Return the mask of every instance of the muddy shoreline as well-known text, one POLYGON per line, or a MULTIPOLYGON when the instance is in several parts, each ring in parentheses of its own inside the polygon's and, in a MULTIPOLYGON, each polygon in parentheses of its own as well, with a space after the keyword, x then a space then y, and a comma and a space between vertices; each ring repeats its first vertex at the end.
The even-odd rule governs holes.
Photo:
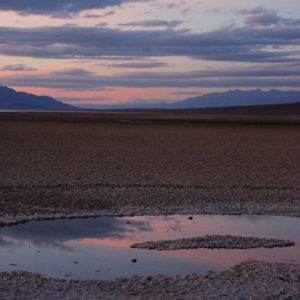
POLYGON ((117 279, 110 281, 87 281, 61 280, 49 278, 34 274, 23 272, 0 273, 0 297, 7 299, 82 299, 217 299, 227 299, 233 297, 237 299, 259 299, 264 298, 287 299, 298 299, 300 295, 299 282, 300 266, 287 263, 270 263, 255 261, 249 261, 236 266, 229 270, 218 273, 211 272, 206 275, 194 275, 170 277, 161 275, 149 277, 134 276, 129 278, 117 279))

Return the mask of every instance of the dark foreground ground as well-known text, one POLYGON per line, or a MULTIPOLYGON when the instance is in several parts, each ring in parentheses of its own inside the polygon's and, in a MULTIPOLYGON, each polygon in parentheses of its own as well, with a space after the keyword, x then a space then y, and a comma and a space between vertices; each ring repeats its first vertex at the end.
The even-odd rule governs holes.
MULTIPOLYGON (((130 112, 98 113, 0 113, 0 226, 10 222, 17 216, 21 220, 30 215, 35 217, 61 214, 67 216, 82 214, 112 213, 137 214, 188 213, 233 214, 239 213, 274 214, 300 216, 300 129, 298 116, 220 116, 168 112, 163 115, 157 112, 145 113, 130 112)), ((66 281, 42 278, 33 274, 23 273, 0 273, 0 299, 217 299, 300 299, 299 266, 291 264, 272 264, 261 262, 248 262, 222 274, 198 275, 170 278, 158 276, 153 278, 135 277, 108 282, 66 281)))
POLYGON ((26 273, 0 273, 0 299, 20 299, 24 300, 39 299, 130 299, 174 300, 190 299, 258 299, 300 299, 300 267, 296 265, 285 263, 269 263, 250 261, 234 267, 233 269, 218 274, 213 272, 206 275, 194 275, 170 277, 160 275, 151 277, 145 277, 135 276, 130 278, 118 279, 111 281, 86 281, 60 280, 44 278, 38 275, 26 273))
POLYGON ((262 213, 267 212, 299 215, 300 185, 300 125, 288 125, 283 123, 284 118, 277 125, 274 118, 270 118, 276 124, 263 124, 256 119, 235 117, 235 123, 220 120, 207 122, 198 116, 195 121, 189 123, 184 114, 179 116, 183 121, 175 121, 156 113, 151 113, 152 121, 142 122, 143 113, 70 113, 47 113, 43 120, 43 113, 1 113, 0 118, 0 197, 1 215, 85 211, 119 208, 126 206, 148 209, 157 208, 166 210, 170 207, 192 207, 203 213, 234 213, 245 212, 262 213))

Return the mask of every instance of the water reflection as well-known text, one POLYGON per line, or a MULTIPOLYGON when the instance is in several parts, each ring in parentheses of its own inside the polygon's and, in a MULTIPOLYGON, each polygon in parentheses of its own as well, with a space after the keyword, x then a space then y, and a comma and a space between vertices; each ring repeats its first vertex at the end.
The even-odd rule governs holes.
POLYGON ((7 247, 12 245, 13 243, 8 240, 5 238, 3 238, 0 234, 0 247, 7 247))
POLYGON ((19 246, 21 242, 28 242, 35 246, 44 247, 55 247, 65 250, 70 250, 70 248, 65 246, 67 241, 74 240, 79 240, 85 238, 93 238, 102 239, 106 238, 122 240, 126 234, 138 232, 153 231, 149 222, 133 220, 127 222, 130 222, 130 227, 124 219, 118 218, 112 218, 102 217, 104 218, 88 219, 65 219, 61 220, 41 221, 42 222, 35 221, 29 222, 22 225, 6 227, 2 228, 0 232, 0 247, 11 246, 19 246))
POLYGON ((300 264, 300 237, 299 232, 300 218, 273 216, 194 216, 192 220, 185 216, 137 217, 131 218, 105 218, 60 220, 37 222, 29 222, 22 225, 0 228, 0 271, 22 270, 41 273, 49 276, 62 278, 67 274, 73 278, 86 279, 100 279, 107 280, 119 277, 130 276, 134 274, 147 275, 162 273, 170 275, 196 273, 205 273, 209 270, 220 271, 246 260, 251 259, 274 261, 294 261, 300 264), (185 238, 205 235, 207 234, 225 234, 282 239, 288 239, 296 242, 296 247, 268 249, 234 250, 216 250, 206 249, 171 251, 155 251, 131 249, 129 245, 148 240, 159 240, 185 238), (138 259, 136 264, 130 263, 133 258, 138 259), (74 260, 79 264, 73 264, 74 260))

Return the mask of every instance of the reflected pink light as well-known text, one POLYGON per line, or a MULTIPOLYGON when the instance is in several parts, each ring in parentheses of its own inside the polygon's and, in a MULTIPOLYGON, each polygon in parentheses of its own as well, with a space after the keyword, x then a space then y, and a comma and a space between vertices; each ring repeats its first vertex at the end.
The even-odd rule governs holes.
MULTIPOLYGON (((174 258, 183 261, 188 261, 198 263, 203 263, 218 267, 218 266, 222 267, 225 265, 235 265, 250 258, 254 260, 272 260, 277 261, 285 257, 289 257, 296 260, 298 253, 297 249, 290 247, 284 249, 278 248, 280 249, 237 249, 233 250, 227 249, 199 249, 164 251, 159 251, 142 249, 138 251, 148 251, 155 252, 163 256, 174 258), (286 254, 281 254, 283 250, 286 254)), ((127 249, 137 241, 130 239, 124 239, 120 240, 114 239, 106 239, 86 238, 75 241, 81 244, 89 246, 102 246, 127 249)))
POLYGON ((75 241, 80 243, 80 244, 92 246, 105 246, 121 248, 129 248, 133 241, 129 239, 111 239, 107 238, 105 239, 89 238, 86 238, 75 241))
MULTIPOLYGON (((88 238, 79 240, 79 244, 94 246, 103 246, 129 249, 131 244, 147 241, 169 240, 181 238, 203 236, 207 234, 226 234, 246 236, 254 236, 261 237, 277 238, 276 234, 272 233, 271 235, 263 231, 259 233, 257 221, 249 220, 245 225, 244 221, 234 218, 228 219, 224 225, 224 220, 216 218, 212 219, 190 220, 172 220, 149 218, 151 226, 151 230, 147 231, 139 231, 133 226, 131 232, 127 231, 125 235, 121 239, 111 238, 100 239, 94 238, 88 238)), ((299 260, 298 247, 286 247, 282 248, 232 249, 207 249, 203 248, 184 250, 159 251, 143 249, 135 249, 136 251, 151 252, 181 261, 188 261, 203 264, 209 264, 216 267, 232 266, 248 259, 274 261, 282 261, 286 256, 295 261, 299 260)), ((135 217, 135 221, 143 221, 143 217, 135 217)), ((127 230, 132 226, 128 225, 127 230)), ((278 233, 280 236, 280 229, 278 233)))

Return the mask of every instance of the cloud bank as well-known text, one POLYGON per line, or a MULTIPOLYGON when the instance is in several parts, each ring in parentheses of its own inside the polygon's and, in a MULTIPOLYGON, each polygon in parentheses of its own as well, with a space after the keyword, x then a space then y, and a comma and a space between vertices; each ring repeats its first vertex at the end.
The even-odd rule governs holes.
POLYGON ((169 29, 161 30, 136 30, 126 31, 101 27, 84 27, 69 25, 68 26, 52 27, 17 28, 9 27, 0 27, 0 54, 12 56, 61 59, 72 58, 101 58, 105 56, 144 57, 167 56, 182 56, 205 60, 218 61, 269 62, 298 62, 300 52, 295 47, 300 45, 300 26, 248 27, 225 27, 217 30, 200 33, 193 33, 185 31, 169 29), (295 50, 287 50, 287 46, 293 46, 295 50))
POLYGON ((35 71, 38 69, 34 68, 28 67, 24 64, 16 64, 14 65, 4 65, 4 66, 0 68, 1 71, 12 71, 16 72, 21 71, 35 71))
POLYGON ((53 17, 69 17, 73 14, 79 13, 81 11, 91 9, 100 9, 112 6, 120 5, 124 3, 133 2, 146 1, 148 0, 0 0, 0 10, 7 11, 14 11, 20 14, 25 15, 34 14, 45 15, 49 15, 53 17))
POLYGON ((183 24, 183 21, 177 20, 168 21, 164 20, 144 20, 142 21, 138 21, 125 23, 121 23, 118 25, 122 26, 139 27, 159 27, 174 28, 178 26, 183 24))
POLYGON ((94 74, 83 69, 67 69, 46 74, 35 74, 23 76, 19 75, 0 77, 0 81, 5 84, 13 86, 36 87, 53 88, 57 89, 90 91, 93 90, 102 90, 106 87, 152 88, 153 87, 172 87, 176 88, 203 87, 228 88, 237 87, 288 87, 299 88, 300 68, 291 66, 285 67, 279 67, 266 69, 234 70, 210 71, 170 72, 139 72, 114 74, 110 76, 94 74))
POLYGON ((246 25, 253 26, 266 26, 279 25, 292 26, 296 26, 300 25, 300 18, 298 19, 286 18, 279 16, 277 11, 275 10, 267 9, 263 7, 256 7, 258 8, 251 9, 247 9, 237 10, 237 13, 243 15, 247 15, 247 16, 244 21, 246 25))

